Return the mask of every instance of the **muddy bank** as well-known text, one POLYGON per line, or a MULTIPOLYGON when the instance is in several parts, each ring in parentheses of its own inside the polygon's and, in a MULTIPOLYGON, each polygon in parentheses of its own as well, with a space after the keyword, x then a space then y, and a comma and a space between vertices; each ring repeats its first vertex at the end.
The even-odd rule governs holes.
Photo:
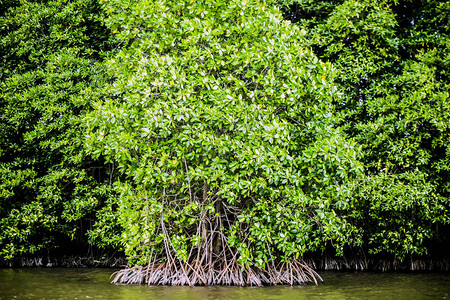
MULTIPOLYGON (((446 258, 412 258, 401 261, 393 259, 389 259, 373 257, 360 258, 338 257, 322 256, 324 257, 305 257, 304 262, 313 269, 317 271, 379 271, 383 272, 390 271, 427 271, 450 272, 450 259, 446 258)), ((42 256, 30 257, 23 257, 8 261, 0 261, 0 267, 100 267, 123 268, 128 265, 126 258, 121 256, 101 257, 83 257, 72 255, 64 255, 57 257, 46 257, 42 256)))
POLYGON ((329 257, 325 256, 320 258, 314 257, 304 258, 305 262, 316 271, 337 271, 341 270, 346 271, 378 271, 382 272, 393 271, 425 271, 448 272, 450 271, 450 259, 446 258, 440 258, 436 259, 432 258, 412 258, 402 261, 394 259, 389 259, 373 257, 362 258, 334 257, 329 257))
POLYGON ((23 257, 8 261, 0 261, 0 267, 102 267, 121 268, 127 265, 126 257, 84 257, 69 255, 65 256, 53 257, 35 256, 37 257, 23 257))

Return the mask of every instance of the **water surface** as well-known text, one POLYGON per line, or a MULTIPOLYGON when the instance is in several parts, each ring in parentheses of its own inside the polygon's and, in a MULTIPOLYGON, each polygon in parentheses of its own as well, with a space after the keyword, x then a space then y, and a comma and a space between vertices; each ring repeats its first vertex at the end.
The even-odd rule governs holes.
POLYGON ((97 269, 21 268, 19 269, 0 269, 0 299, 232 299, 253 300, 276 299, 393 299, 397 300, 432 299, 450 299, 450 274, 442 273, 365 273, 325 272, 321 273, 325 283, 317 285, 295 286, 280 286, 256 288, 228 287, 170 287, 111 285, 109 277, 114 270, 108 269, 97 269))

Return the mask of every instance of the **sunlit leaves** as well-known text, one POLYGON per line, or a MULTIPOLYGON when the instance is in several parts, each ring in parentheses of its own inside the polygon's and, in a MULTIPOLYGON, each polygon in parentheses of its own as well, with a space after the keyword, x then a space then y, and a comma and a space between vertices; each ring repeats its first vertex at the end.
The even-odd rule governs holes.
POLYGON ((119 167, 129 180, 118 208, 125 231, 123 238, 126 253, 133 263, 146 263, 150 244, 156 252, 162 248, 161 230, 169 228, 170 243, 179 259, 186 259, 186 249, 198 243, 191 225, 200 224, 205 215, 242 220, 230 228, 223 228, 231 245, 239 251, 241 263, 263 266, 271 251, 274 259, 302 256, 305 252, 324 248, 330 240, 343 236, 337 247, 350 243, 354 235, 350 225, 332 210, 342 185, 360 172, 357 146, 344 138, 339 130, 332 128, 338 119, 331 112, 332 102, 340 98, 332 81, 335 75, 330 65, 321 63, 306 45, 305 32, 285 22, 273 4, 256 1, 137 2, 107 1, 103 8, 110 13, 106 22, 125 44, 109 62, 109 71, 117 80, 108 88, 110 95, 97 104, 88 121, 91 131, 87 134, 91 150, 118 162, 119 167), (241 212, 238 217, 219 210, 213 202, 218 197, 227 205, 241 212), (196 211, 179 210, 195 199, 200 202, 196 211), (282 211, 274 209, 277 202, 282 211))

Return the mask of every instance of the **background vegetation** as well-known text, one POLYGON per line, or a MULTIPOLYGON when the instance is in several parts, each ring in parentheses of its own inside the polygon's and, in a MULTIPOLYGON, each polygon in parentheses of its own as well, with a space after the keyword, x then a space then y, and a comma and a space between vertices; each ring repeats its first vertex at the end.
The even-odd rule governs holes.
POLYGON ((285 16, 308 30, 307 40, 321 59, 332 63, 339 73, 336 82, 343 94, 342 101, 334 103, 335 111, 343 117, 339 125, 349 137, 354 138, 362 147, 361 158, 365 171, 365 178, 358 182, 353 195, 357 212, 355 221, 365 232, 364 242, 370 253, 389 252, 402 259, 409 253, 426 254, 429 241, 448 242, 448 227, 441 227, 436 224, 448 224, 449 170, 449 79, 449 1, 286 1, 285 16))
POLYGON ((91 1, 3 1, 0 16, 0 258, 6 260, 25 255, 40 255, 69 242, 124 251, 131 266, 162 262, 180 269, 184 264, 245 266, 267 270, 309 254, 351 255, 376 254, 402 260, 407 257, 439 255, 449 243, 449 60, 449 1, 311 1, 307 0, 267 1, 91 1))
POLYGON ((96 161, 90 158, 84 147, 84 115, 92 109, 92 100, 89 96, 90 91, 100 88, 105 81, 102 60, 102 51, 108 48, 108 30, 101 24, 99 5, 94 1, 62 1, 3 1, 0 18, 0 209, 0 258, 9 259, 26 254, 45 253, 49 249, 66 244, 71 240, 86 244, 84 234, 90 225, 89 219, 107 193, 108 185, 102 184, 108 168, 101 160, 96 161))

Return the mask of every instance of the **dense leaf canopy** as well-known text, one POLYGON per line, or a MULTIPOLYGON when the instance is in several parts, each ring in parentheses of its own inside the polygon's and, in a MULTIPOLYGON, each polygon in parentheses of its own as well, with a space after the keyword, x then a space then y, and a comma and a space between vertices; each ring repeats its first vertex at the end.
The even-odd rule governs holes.
POLYGON ((333 100, 339 97, 333 83, 333 72, 330 65, 321 63, 304 44, 304 31, 283 21, 280 13, 269 3, 255 1, 203 2, 199 4, 172 2, 133 2, 129 4, 109 1, 104 10, 113 12, 106 21, 108 26, 118 31, 118 39, 127 45, 107 62, 117 79, 109 89, 112 95, 99 103, 88 120, 93 132, 88 139, 91 149, 116 161, 129 180, 115 184, 123 195, 117 200, 124 229, 123 241, 127 256, 143 257, 140 263, 148 261, 148 255, 169 239, 180 259, 188 259, 188 255, 204 236, 199 234, 207 217, 224 235, 224 240, 240 252, 240 262, 255 263, 261 267, 279 255, 285 258, 324 248, 329 240, 342 237, 335 245, 340 250, 351 239, 353 228, 335 212, 346 204, 340 201, 347 181, 355 176, 361 168, 356 159, 357 153, 355 143, 345 140, 333 126, 336 120, 330 112, 333 100))
POLYGON ((99 197, 106 192, 107 186, 99 186, 94 179, 100 177, 97 171, 104 168, 102 163, 96 163, 84 153, 84 131, 81 116, 91 109, 90 99, 81 95, 100 86, 102 80, 102 66, 99 62, 99 51, 104 48, 107 37, 105 29, 98 20, 98 5, 93 1, 83 1, 68 2, 60 1, 49 1, 45 3, 26 1, 22 2, 6 1, 0 21, 0 209, 0 257, 7 259, 55 247, 55 239, 61 235, 75 239, 79 234, 80 221, 98 205, 99 197))
POLYGON ((343 101, 335 103, 335 110, 343 115, 343 120, 340 125, 349 137, 354 137, 361 146, 367 178, 356 188, 361 225, 367 232, 366 238, 372 252, 391 252, 401 258, 410 253, 426 253, 424 239, 448 236, 448 229, 437 233, 435 223, 448 223, 449 169, 449 88, 449 53, 450 37, 449 18, 450 2, 429 0, 419 1, 287 1, 286 16, 300 25, 308 28, 308 40, 318 56, 325 61, 331 62, 340 74, 336 82, 343 93, 343 101))
POLYGON ((295 266, 304 254, 378 254, 402 260, 408 256, 437 254, 443 245, 449 245, 449 121, 450 1, 427 0, 338 0, 228 1, 197 0, 17 1, 5 0, 0 15, 0 258, 6 260, 30 254, 41 254, 72 239, 101 248, 121 249, 132 265, 164 266, 201 270, 209 263, 213 283, 223 283, 225 271, 239 268, 282 272, 295 266))

